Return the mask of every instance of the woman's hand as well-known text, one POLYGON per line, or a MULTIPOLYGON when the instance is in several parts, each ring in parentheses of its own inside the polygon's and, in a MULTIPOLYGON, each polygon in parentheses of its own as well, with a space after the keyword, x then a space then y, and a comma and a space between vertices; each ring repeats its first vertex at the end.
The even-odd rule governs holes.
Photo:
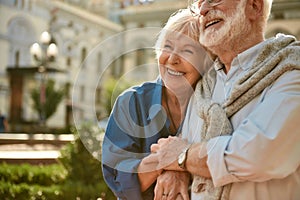
POLYGON ((154 200, 189 200, 189 192, 188 190, 190 182, 190 174, 187 172, 168 171, 164 171, 157 179, 157 182, 155 187, 154 192, 155 195, 154 200))

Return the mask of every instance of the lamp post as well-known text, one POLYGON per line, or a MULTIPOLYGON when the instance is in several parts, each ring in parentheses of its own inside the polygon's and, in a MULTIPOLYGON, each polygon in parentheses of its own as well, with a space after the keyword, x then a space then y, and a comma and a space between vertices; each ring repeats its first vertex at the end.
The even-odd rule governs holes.
POLYGON ((44 31, 41 35, 39 40, 40 41, 33 44, 30 49, 30 52, 34 59, 38 64, 38 71, 40 75, 41 79, 40 90, 40 95, 39 99, 40 103, 40 121, 41 125, 45 125, 46 113, 45 114, 46 93, 46 83, 47 67, 48 69, 50 63, 54 62, 56 57, 58 53, 58 49, 56 45, 52 40, 51 35, 46 31, 44 31))

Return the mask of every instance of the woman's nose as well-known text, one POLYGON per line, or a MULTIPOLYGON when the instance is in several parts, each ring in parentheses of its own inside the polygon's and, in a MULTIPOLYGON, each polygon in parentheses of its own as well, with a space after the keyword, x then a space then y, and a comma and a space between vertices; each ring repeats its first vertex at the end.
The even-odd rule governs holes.
POLYGON ((168 59, 168 62, 171 64, 179 64, 180 62, 180 58, 178 54, 179 53, 177 53, 173 51, 174 52, 170 52, 168 59))

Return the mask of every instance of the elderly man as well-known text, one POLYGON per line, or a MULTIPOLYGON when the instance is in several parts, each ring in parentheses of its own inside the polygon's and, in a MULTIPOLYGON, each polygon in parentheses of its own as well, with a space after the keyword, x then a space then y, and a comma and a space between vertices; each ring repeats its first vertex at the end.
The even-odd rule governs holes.
MULTIPOLYGON (((261 199, 265 200, 300 199, 300 93, 300 43, 292 36, 280 34, 273 38, 265 39, 264 34, 273 0, 201 0, 192 4, 193 13, 200 16, 200 43, 217 56, 213 67, 197 85, 195 93, 190 102, 182 132, 183 139, 172 137, 159 140, 157 144, 152 145, 152 154, 147 158, 150 164, 156 163, 157 167, 166 170, 189 171, 193 176, 192 199, 241 199, 254 200, 261 199)), ((169 191, 162 192, 167 195, 169 191)))

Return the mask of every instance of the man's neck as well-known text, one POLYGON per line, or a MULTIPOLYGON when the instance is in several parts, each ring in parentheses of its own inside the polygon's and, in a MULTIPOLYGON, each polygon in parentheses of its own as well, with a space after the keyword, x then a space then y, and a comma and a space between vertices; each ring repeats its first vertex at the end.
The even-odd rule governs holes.
POLYGON ((233 43, 228 45, 221 45, 217 47, 217 46, 212 49, 212 52, 218 56, 220 60, 225 66, 224 72, 226 73, 230 70, 233 59, 239 54, 243 52, 261 42, 265 40, 264 39, 263 37, 259 38, 258 37, 254 40, 245 40, 244 42, 242 41, 236 42, 238 41, 233 41, 233 43))

